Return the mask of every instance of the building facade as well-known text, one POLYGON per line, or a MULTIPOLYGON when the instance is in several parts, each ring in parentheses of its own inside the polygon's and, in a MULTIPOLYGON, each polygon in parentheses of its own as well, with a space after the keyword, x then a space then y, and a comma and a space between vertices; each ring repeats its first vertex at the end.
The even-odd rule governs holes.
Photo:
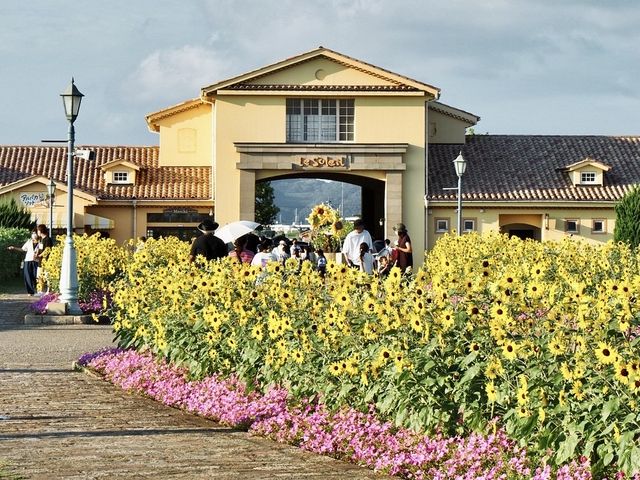
MULTIPOLYGON (((314 50, 202 88, 197 97, 146 116, 149 129, 158 134, 159 147, 81 146, 95 152, 95 160, 76 159, 74 230, 99 231, 123 242, 135 237, 177 235, 187 240, 197 233, 195 226, 209 214, 221 225, 236 220, 253 220, 256 183, 273 179, 310 177, 354 183, 362 188, 362 217, 375 239, 393 237, 392 225, 401 222, 408 226, 415 251, 430 249, 439 237, 455 227, 457 196, 453 161, 461 151, 468 164, 463 180, 463 231, 500 231, 525 238, 544 240, 574 236, 598 243, 612 238, 615 202, 640 181, 640 137, 528 136, 464 135, 480 119, 475 115, 439 102, 440 89, 319 46, 314 50)), ((54 230, 66 228, 66 147, 0 147, 0 198, 12 197, 32 210, 34 218, 47 225, 52 210, 54 230), (56 197, 51 210, 46 191, 50 178, 56 183, 56 197)))

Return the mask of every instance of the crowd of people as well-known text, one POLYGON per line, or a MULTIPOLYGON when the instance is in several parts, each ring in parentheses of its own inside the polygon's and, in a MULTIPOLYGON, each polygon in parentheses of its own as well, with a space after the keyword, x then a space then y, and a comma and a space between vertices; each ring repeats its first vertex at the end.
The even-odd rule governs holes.
MULTIPOLYGON (((327 259, 322 249, 316 250, 310 245, 297 239, 290 240, 283 236, 272 239, 251 233, 236 238, 231 247, 215 235, 219 225, 211 219, 205 219, 197 228, 203 234, 193 240, 189 257, 192 263, 199 255, 209 260, 213 260, 230 257, 241 263, 246 263, 265 268, 270 261, 283 263, 290 258, 295 258, 300 263, 308 261, 323 275, 326 273, 327 259)), ((393 228, 398 237, 393 246, 388 238, 376 246, 365 227, 364 220, 358 219, 353 222, 354 229, 344 238, 341 253, 346 264, 369 274, 387 275, 393 266, 397 266, 403 274, 409 272, 413 266, 412 247, 406 226, 400 222, 393 228)))

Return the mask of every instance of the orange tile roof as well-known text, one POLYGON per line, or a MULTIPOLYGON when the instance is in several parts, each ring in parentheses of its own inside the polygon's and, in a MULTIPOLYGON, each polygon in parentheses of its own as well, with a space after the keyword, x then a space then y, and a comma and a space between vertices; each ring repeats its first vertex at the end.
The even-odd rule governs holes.
MULTIPOLYGON (((89 149, 95 152, 96 160, 75 159, 75 187, 102 200, 125 200, 135 198, 139 200, 205 200, 210 198, 210 167, 159 167, 159 146, 77 146, 77 148, 89 149), (125 160, 141 167, 136 176, 136 185, 106 185, 101 166, 115 160, 125 160)), ((62 146, 0 146, 0 187, 29 177, 41 175, 66 184, 67 148, 62 146)))
POLYGON ((468 201, 556 201, 615 202, 624 196, 635 185, 640 183, 640 137, 577 136, 473 135, 467 137, 467 144, 429 144, 429 179, 428 198, 433 201, 449 201, 457 199, 455 190, 444 190, 444 188, 457 186, 457 177, 454 170, 453 161, 461 150, 468 166, 463 177, 463 200, 468 201), (565 167, 588 158, 611 167, 604 175, 604 185, 573 185, 565 167))

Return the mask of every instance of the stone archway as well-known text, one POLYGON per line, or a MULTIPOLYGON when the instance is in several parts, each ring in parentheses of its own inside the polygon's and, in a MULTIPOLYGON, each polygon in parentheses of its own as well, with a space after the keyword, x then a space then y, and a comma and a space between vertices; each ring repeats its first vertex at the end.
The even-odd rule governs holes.
POLYGON ((254 219, 255 193, 255 182, 263 180, 302 177, 332 179, 360 185, 362 189, 363 202, 362 215, 370 231, 375 238, 385 238, 391 235, 391 226, 402 221, 403 210, 402 199, 402 176, 407 167, 403 160, 409 145, 392 143, 378 144, 289 144, 235 143, 236 150, 240 155, 240 160, 236 165, 240 175, 240 219, 254 219), (378 225, 380 218, 384 220, 382 226, 378 225))

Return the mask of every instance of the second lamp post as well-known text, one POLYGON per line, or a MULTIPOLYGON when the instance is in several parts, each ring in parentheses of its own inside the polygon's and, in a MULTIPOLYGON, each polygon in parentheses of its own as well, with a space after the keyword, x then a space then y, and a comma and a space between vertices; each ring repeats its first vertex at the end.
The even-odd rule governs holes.
POLYGON ((460 235, 462 234, 462 177, 466 170, 466 161, 463 157, 461 151, 454 161, 453 161, 456 173, 458 177, 457 198, 457 234, 460 235))

